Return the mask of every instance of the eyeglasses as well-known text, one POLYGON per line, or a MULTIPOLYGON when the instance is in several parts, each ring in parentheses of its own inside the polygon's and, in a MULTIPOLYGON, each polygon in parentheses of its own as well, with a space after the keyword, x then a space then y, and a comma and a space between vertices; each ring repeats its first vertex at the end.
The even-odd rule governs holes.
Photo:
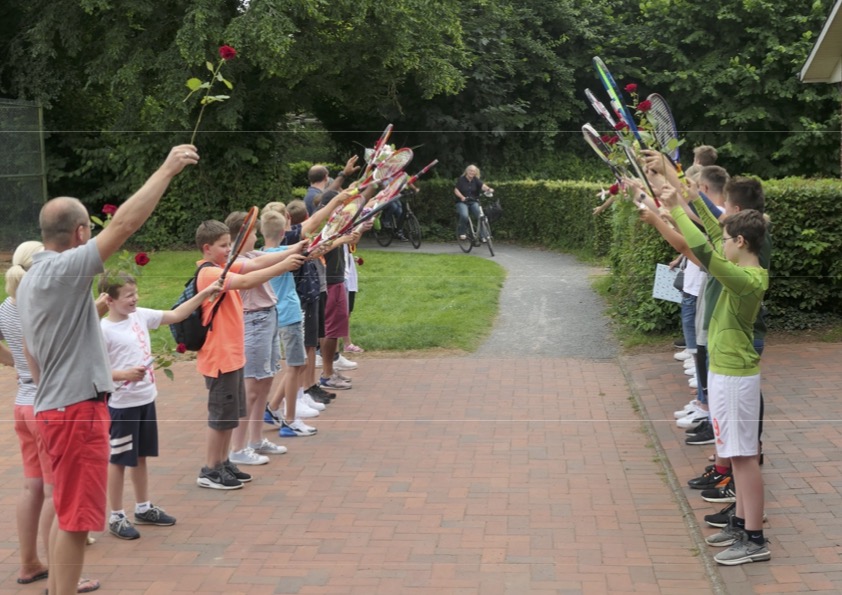
POLYGON ((737 238, 733 237, 729 237, 722 235, 723 243, 729 240, 734 240, 737 238))
POLYGON ((79 223, 77 227, 83 226, 87 225, 92 232, 96 227, 96 225, 92 222, 88 222, 86 223, 79 223))

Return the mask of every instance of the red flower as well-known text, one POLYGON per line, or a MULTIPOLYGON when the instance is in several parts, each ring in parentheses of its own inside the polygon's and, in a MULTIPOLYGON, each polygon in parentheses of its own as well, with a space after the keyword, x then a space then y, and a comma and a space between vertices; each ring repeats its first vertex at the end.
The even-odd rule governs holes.
POLYGON ((616 124, 614 128, 619 131, 623 130, 629 127, 627 125, 624 121, 621 121, 616 124))
POLYGON ((112 204, 105 204, 102 209, 102 213, 106 215, 113 215, 117 212, 118 207, 112 204))
POLYGON ((616 182, 615 184, 611 185, 609 189, 609 193, 612 195, 617 195, 619 192, 619 186, 616 182))
POLYGON ((181 353, 185 353, 187 350, 186 345, 183 343, 179 343, 176 348, 176 352, 181 353))
POLYGON ((227 61, 232 59, 236 57, 237 53, 235 49, 227 45, 224 45, 219 48, 219 54, 222 60, 227 61))
POLYGON ((619 137, 615 135, 613 136, 612 136, 608 139, 607 144, 612 145, 616 144, 619 140, 619 137))
POLYGON ((135 263, 139 266, 144 266, 150 262, 149 256, 144 252, 140 252, 135 255, 135 263))
POLYGON ((651 108, 651 102, 648 100, 644 100, 637 105, 636 110, 642 112, 646 112, 650 110, 651 108))
POLYGON ((362 266, 364 263, 364 261, 362 257, 356 257, 356 263, 358 266, 362 266))
POLYGON ((634 83, 627 84, 624 89, 627 93, 631 94, 636 92, 638 87, 638 85, 634 83))

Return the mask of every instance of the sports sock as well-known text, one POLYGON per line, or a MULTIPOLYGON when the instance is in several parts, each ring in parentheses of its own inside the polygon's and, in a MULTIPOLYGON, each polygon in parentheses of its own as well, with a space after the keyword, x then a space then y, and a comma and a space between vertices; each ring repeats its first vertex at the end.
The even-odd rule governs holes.
POLYGON ((762 528, 761 530, 746 530, 749 540, 756 544, 760 545, 764 545, 766 542, 762 528))
POLYGON ((724 466, 716 465, 715 465, 715 469, 718 474, 723 475, 730 474, 732 468, 724 466))
POLYGON ((110 522, 113 522, 122 518, 126 517, 125 510, 120 510, 116 511, 112 510, 111 513, 110 518, 110 522))
POLYGON ((135 513, 140 514, 142 514, 148 511, 151 507, 151 502, 147 501, 142 503, 137 503, 135 509, 135 513))
POLYGON ((733 527, 745 530, 745 519, 740 518, 735 515, 732 518, 732 527, 733 527))

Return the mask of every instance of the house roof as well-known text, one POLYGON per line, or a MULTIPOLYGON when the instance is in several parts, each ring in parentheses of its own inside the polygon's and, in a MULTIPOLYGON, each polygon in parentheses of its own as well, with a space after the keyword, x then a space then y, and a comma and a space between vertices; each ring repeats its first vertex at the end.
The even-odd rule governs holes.
POLYGON ((837 0, 808 58, 799 75, 800 80, 805 83, 837 83, 842 82, 842 7, 842 0, 837 0))

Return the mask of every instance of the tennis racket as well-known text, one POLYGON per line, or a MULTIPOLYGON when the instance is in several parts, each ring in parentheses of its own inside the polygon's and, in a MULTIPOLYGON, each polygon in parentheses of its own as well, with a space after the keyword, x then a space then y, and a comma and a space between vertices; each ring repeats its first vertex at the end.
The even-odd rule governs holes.
POLYGON ((414 155, 412 150, 408 148, 403 148, 393 153, 378 163, 359 184, 355 185, 352 191, 355 194, 363 190, 370 185, 388 181, 402 172, 411 161, 414 155))
POLYGON ((594 109, 609 125, 614 130, 616 126, 616 121, 605 106, 589 89, 585 89, 585 93, 586 97, 594 109))
POLYGON ((364 194, 360 193, 352 196, 332 213, 318 235, 313 238, 304 253, 305 256, 310 255, 319 248, 326 248, 334 240, 348 231, 358 216, 366 202, 367 198, 364 194))
POLYGON ((594 151, 603 162, 608 166, 618 183, 622 183, 622 178, 632 176, 625 168, 622 168, 610 160, 610 156, 612 152, 610 148, 602 139, 595 129, 589 124, 584 124, 581 129, 585 141, 594 151))
POLYGON ((226 264, 220 277, 220 281, 223 282, 229 270, 241 252, 247 239, 255 227, 259 212, 257 207, 253 205, 249 210, 237 235, 234 241, 226 264))
POLYGON ((634 120, 633 116, 623 102, 622 97, 614 79, 604 62, 598 57, 593 57, 593 64, 608 95, 613 109, 620 119, 626 124, 633 135, 642 148, 648 148, 641 136, 638 128, 634 120))
POLYGON ((363 173, 363 177, 367 177, 371 172, 372 168, 377 164, 390 137, 394 126, 390 123, 384 130, 380 137, 373 147, 370 158, 366 160, 367 165, 363 173))
POLYGON ((390 203, 394 200, 398 198, 404 187, 414 184, 419 178, 430 170, 439 162, 436 158, 416 174, 410 177, 404 174, 394 180, 376 196, 370 201, 360 213, 356 221, 352 223, 352 227, 356 227, 376 216, 390 203))
POLYGON ((647 99, 650 103, 651 107, 648 113, 654 128, 654 136, 658 144, 661 151, 667 155, 676 167, 680 162, 680 156, 678 146, 679 138, 675 121, 669 106, 664 98, 660 94, 654 93, 648 96, 647 99))

